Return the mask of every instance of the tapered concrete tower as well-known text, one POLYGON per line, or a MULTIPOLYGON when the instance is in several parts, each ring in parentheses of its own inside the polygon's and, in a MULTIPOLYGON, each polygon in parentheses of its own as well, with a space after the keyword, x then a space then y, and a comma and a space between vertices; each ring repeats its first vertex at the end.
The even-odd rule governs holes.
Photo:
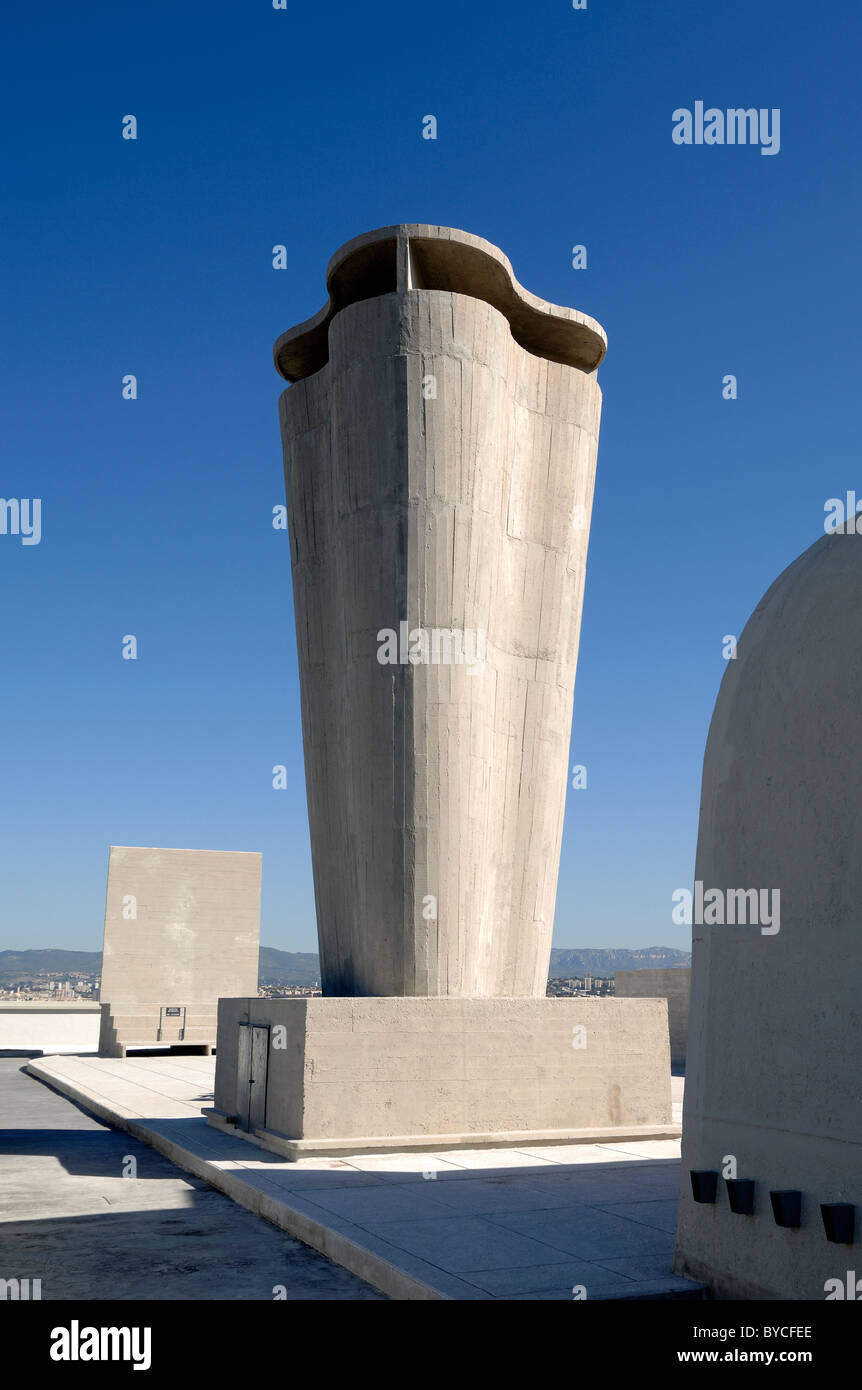
POLYGON ((307 788, 324 993, 338 995, 545 996, 567 779, 566 774, 601 398, 595 371, 606 349, 602 328, 583 314, 543 302, 519 287, 506 256, 484 240, 450 228, 401 225, 359 236, 335 254, 328 269, 329 305, 313 319, 286 333, 275 346, 276 368, 293 385, 280 399, 300 671, 307 788))
POLYGON ((566 788, 575 673, 600 412, 596 370, 606 347, 600 325, 576 311, 547 304, 520 287, 504 254, 479 238, 449 228, 401 224, 356 237, 332 257, 327 274, 329 302, 315 318, 287 332, 275 345, 276 366, 290 385, 281 400, 307 787, 324 998, 220 1000, 214 1124, 288 1155, 672 1134, 666 1001, 545 999, 566 788))

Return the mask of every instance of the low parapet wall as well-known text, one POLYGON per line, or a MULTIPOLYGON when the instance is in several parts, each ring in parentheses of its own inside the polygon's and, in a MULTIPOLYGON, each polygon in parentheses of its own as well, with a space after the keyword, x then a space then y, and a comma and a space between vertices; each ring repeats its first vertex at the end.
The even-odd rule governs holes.
POLYGON ((36 1052, 46 1055, 59 1054, 95 1053, 98 1049, 100 1018, 100 1003, 82 1000, 60 1001, 0 1001, 0 1052, 28 1054, 36 1052))

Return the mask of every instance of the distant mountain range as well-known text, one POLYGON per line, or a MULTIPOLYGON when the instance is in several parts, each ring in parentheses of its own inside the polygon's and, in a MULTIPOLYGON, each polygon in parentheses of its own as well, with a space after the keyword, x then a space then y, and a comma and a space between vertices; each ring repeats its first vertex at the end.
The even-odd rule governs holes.
MULTIPOLYGON (((687 967, 691 964, 691 952, 665 947, 648 947, 635 950, 622 949, 556 948, 551 951, 549 978, 582 977, 587 974, 606 979, 617 970, 687 967)), ((319 979, 319 956, 315 953, 292 953, 262 946, 260 953, 260 978, 262 982, 277 984, 307 984, 319 979)))
MULTIPOLYGON (((586 974, 607 978, 617 970, 632 970, 652 968, 683 968, 691 965, 691 952, 665 947, 648 947, 637 950, 579 948, 575 949, 556 948, 552 950, 549 978, 581 977, 586 974)), ((101 968, 101 953, 52 949, 17 951, 0 951, 0 981, 7 983, 23 976, 28 977, 44 972, 60 974, 98 974, 101 968)), ((288 952, 269 947, 260 947, 260 982, 279 985, 307 985, 319 980, 319 958, 317 953, 288 952)))
POLYGON ((552 948, 549 974, 549 978, 581 977, 588 973, 596 977, 606 978, 619 971, 659 968, 682 968, 691 966, 691 952, 673 948, 653 946, 635 950, 623 949, 578 949, 552 948))
POLYGON ((27 975, 45 972, 70 973, 80 972, 90 974, 99 973, 101 966, 101 952, 75 951, 49 948, 40 950, 0 951, 0 981, 23 974, 27 975))
POLYGON ((312 984, 320 979, 319 957, 317 953, 295 953, 261 946, 259 958, 259 978, 261 982, 283 985, 305 985, 312 984))

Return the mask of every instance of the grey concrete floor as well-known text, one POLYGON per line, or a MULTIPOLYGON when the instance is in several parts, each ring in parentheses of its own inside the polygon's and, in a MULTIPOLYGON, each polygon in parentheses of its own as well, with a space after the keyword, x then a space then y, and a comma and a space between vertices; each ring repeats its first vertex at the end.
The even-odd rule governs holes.
MULTIPOLYGON (((44 1058, 27 1063, 28 1072, 98 1114, 104 1123, 130 1131, 199 1180, 206 1180, 245 1209, 263 1212, 277 1226, 386 1290, 394 1299, 430 1297, 476 1301, 499 1299, 571 1300, 574 1286, 582 1284, 591 1300, 701 1300, 701 1286, 671 1275, 679 1181, 679 1139, 670 1137, 534 1146, 309 1157, 293 1162, 208 1126, 204 1112, 212 1102, 215 1058, 140 1054, 126 1060, 69 1056, 44 1058)), ((672 1094, 682 1102, 683 1077, 673 1077, 672 1094)))
POLYGON ((383 1294, 172 1164, 149 1146, 104 1125, 22 1071, 23 1059, 0 1058, 0 1278, 42 1279, 42 1300, 209 1300, 273 1300, 277 1287, 288 1300, 384 1299, 383 1294), (123 1177, 131 1158, 136 1161, 137 1178, 123 1177))

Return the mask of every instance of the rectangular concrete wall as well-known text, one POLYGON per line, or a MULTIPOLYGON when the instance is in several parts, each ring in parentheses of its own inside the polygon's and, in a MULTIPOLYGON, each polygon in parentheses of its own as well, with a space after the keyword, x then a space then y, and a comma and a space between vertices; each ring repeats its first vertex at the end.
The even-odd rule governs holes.
POLYGON ((114 846, 110 849, 100 998, 103 1006, 101 1051, 122 1055, 124 1043, 141 1045, 155 1040, 161 1023, 161 1041, 212 1044, 215 1040, 215 1006, 220 995, 256 994, 258 985, 261 853, 187 850, 114 846), (163 1009, 179 1009, 181 1014, 164 1017, 163 1009), (184 1022, 186 1037, 178 1037, 184 1022))
POLYGON ((222 994, 257 993, 258 978, 261 854, 251 853, 124 847, 110 849, 100 996, 102 1003, 212 1003, 222 994))
POLYGON ((686 1059, 691 988, 691 968, 665 968, 615 972, 615 995, 619 998, 663 998, 667 1000, 671 1064, 684 1065, 686 1059))
POLYGON ((329 1139, 460 1134, 472 1135, 667 1125, 672 1121, 666 1003, 662 1000, 394 998, 319 998, 280 1000, 250 998, 220 1000, 215 1108, 224 1115, 237 1115, 243 1103, 238 1091, 238 1039, 241 1023, 270 1025, 265 1128, 293 1139, 329 1139))

